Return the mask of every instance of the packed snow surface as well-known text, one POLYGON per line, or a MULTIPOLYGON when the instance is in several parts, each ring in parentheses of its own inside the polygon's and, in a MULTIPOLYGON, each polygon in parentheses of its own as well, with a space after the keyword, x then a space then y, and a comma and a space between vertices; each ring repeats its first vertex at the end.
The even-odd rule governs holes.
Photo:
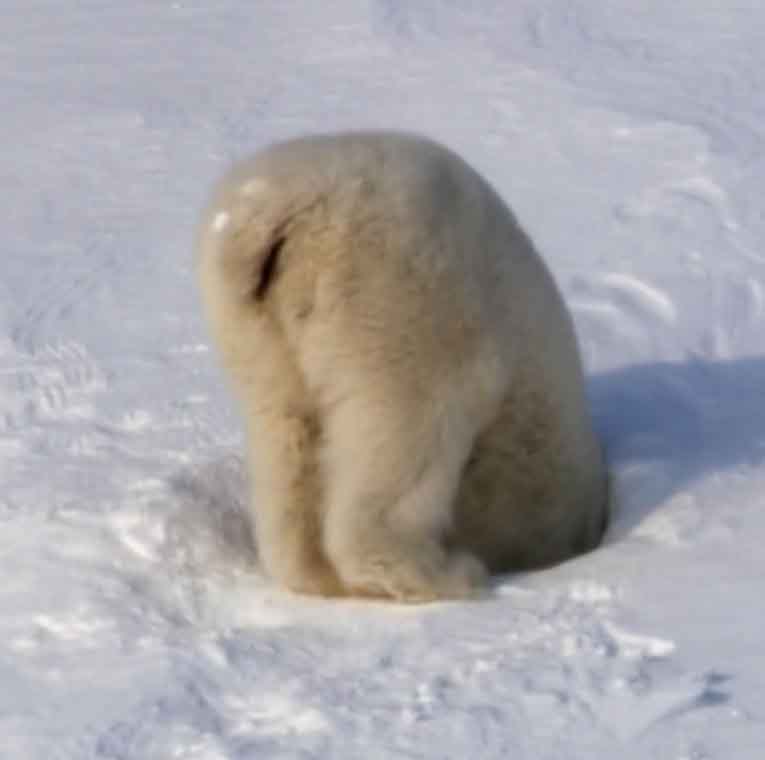
POLYGON ((765 755, 765 49, 765 5, 751 0, 528 0, 463 3, 445 0, 112 1, 6 0, 0 45, 0 182, 0 638, 0 757, 12 760, 244 760, 250 758, 511 758, 515 760, 761 760, 765 755), (547 571, 497 578, 486 601, 414 607, 301 598, 279 590, 260 575, 243 519, 242 431, 200 315, 191 254, 193 228, 211 183, 231 162, 278 137, 348 127, 393 127, 421 131, 450 145, 485 173, 514 208, 553 270, 577 323, 599 430, 607 445, 619 505, 602 549, 547 571))

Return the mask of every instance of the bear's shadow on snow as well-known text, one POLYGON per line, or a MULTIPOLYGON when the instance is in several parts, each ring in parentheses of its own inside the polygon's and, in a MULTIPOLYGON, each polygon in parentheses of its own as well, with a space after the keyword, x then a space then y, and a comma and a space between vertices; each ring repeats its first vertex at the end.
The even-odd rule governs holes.
POLYGON ((636 467, 638 478, 627 481, 627 488, 636 483, 640 488, 619 492, 607 539, 623 537, 674 494, 692 482, 709 475, 740 465, 757 464, 765 460, 765 356, 726 361, 690 360, 686 362, 662 362, 630 366, 590 377, 588 387, 598 432, 605 446, 610 470, 617 471, 622 467, 636 467))

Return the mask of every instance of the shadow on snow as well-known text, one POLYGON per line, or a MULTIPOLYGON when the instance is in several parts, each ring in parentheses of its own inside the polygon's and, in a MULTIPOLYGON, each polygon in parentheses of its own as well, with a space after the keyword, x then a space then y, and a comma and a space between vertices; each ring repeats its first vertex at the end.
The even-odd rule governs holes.
POLYGON ((623 536, 676 492, 699 478, 737 466, 760 464, 765 458, 765 356, 725 361, 690 360, 686 362, 662 362, 630 366, 596 375, 589 379, 589 388, 597 429, 605 445, 610 469, 614 470, 633 464, 646 466, 649 481, 636 499, 630 493, 616 509, 610 532, 612 537, 623 536))

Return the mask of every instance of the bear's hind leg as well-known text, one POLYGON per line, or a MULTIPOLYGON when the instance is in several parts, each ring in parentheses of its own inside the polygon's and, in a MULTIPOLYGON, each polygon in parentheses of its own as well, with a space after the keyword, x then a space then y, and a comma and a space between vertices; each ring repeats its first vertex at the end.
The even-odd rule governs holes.
POLYGON ((319 519, 320 495, 315 464, 315 424, 309 416, 286 410, 263 421, 265 429, 257 430, 257 441, 250 444, 250 456, 256 460, 253 468, 253 507, 259 556, 263 566, 276 581, 295 592, 327 596, 343 595, 342 586, 322 550, 319 519), (256 447, 260 450, 256 455, 252 450, 256 447))
POLYGON ((310 403, 303 381, 281 336, 263 329, 251 343, 257 346, 258 355, 248 356, 230 369, 238 382, 247 420, 248 456, 252 490, 251 503, 259 555, 262 566, 275 581, 296 592, 328 596, 343 595, 343 588, 322 548, 320 514, 323 496, 317 456, 321 435, 320 422, 310 403))
POLYGON ((330 416, 326 433, 324 460, 325 481, 327 486, 324 537, 326 551, 345 587, 353 594, 388 597, 402 602, 421 602, 472 597, 479 593, 485 581, 485 571, 481 562, 472 555, 447 549, 443 541, 452 524, 454 498, 465 456, 462 443, 451 440, 447 446, 438 420, 429 420, 418 414, 406 416, 406 410, 391 404, 379 405, 375 414, 373 404, 346 402, 330 416))

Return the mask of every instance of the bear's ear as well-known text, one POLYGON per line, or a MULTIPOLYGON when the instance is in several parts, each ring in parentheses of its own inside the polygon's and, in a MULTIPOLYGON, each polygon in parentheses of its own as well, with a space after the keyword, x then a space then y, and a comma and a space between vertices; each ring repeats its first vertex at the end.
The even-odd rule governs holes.
POLYGON ((271 243, 263 258, 259 257, 260 263, 260 270, 257 274, 257 283, 253 294, 256 301, 262 302, 265 298, 270 287, 278 273, 279 255, 287 239, 285 235, 278 235, 271 243))

